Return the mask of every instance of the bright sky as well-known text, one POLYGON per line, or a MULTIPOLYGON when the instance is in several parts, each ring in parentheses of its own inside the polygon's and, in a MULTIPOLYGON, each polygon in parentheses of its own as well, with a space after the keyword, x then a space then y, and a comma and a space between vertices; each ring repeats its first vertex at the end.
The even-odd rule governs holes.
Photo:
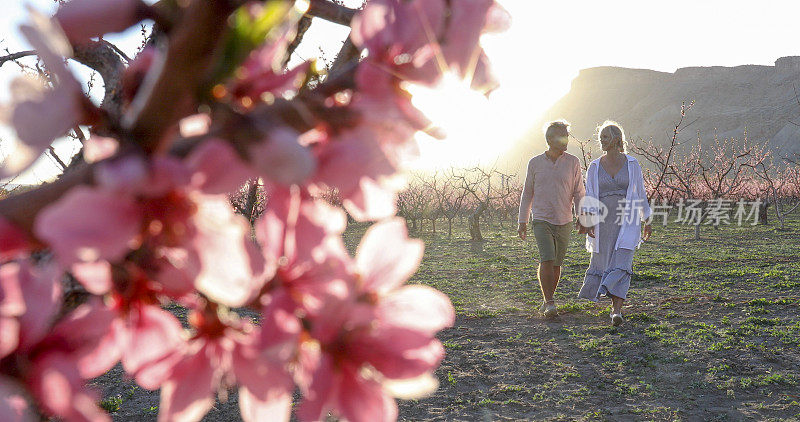
MULTIPOLYGON (((673 71, 680 67, 697 66, 756 64, 771 65, 780 56, 800 55, 800 45, 796 39, 796 20, 800 7, 796 0, 773 0, 766 2, 727 0, 681 0, 659 1, 624 0, 562 0, 558 1, 500 0, 513 17, 512 29, 502 34, 484 37, 483 43, 502 85, 487 102, 456 90, 420 94, 417 103, 442 121, 450 136, 446 142, 434 142, 420 138, 423 155, 418 167, 449 166, 492 161, 528 132, 544 110, 569 90, 571 81, 581 69, 597 66, 614 66, 673 71)), ((296 55, 307 59, 318 55, 321 48, 331 60, 347 33, 347 29, 316 20, 296 55)), ((18 35, 17 25, 25 19, 24 2, 13 1, 0 4, 0 27, 5 29, 2 47, 15 51, 28 48, 18 35)), ((115 38, 126 52, 133 52, 140 39, 134 29, 129 35, 115 38)), ((40 165, 27 182, 49 178, 53 168, 52 164, 40 165)), ((6 63, 0 70, 0 83, 5 87, 16 72, 14 65, 6 63)), ((28 3, 41 10, 53 10, 54 0, 29 0, 28 3)), ((58 149, 65 157, 77 147, 65 143, 58 149)), ((0 131, 2 141, 13 138, 13 132, 0 131)), ((0 89, 0 102, 4 102, 8 92, 0 89)), ((361 0, 348 0, 349 5, 359 5, 361 0)))

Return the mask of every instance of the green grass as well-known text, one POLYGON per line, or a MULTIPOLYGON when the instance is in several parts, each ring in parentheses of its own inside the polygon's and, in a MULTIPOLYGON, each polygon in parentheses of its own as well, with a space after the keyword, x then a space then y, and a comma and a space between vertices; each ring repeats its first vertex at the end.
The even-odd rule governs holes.
MULTIPOLYGON (((573 232, 555 298, 560 316, 556 321, 544 323, 537 314, 542 300, 536 276, 538 254, 532 238, 521 242, 513 225, 483 227, 484 242, 472 243, 463 225, 455 224, 452 240, 442 233, 432 234, 428 225, 409 235, 424 240, 427 248, 419 269, 409 282, 429 285, 449 295, 457 312, 457 328, 442 340, 448 354, 440 376, 439 402, 432 406, 445 412, 431 418, 476 419, 490 412, 512 419, 601 419, 690 420, 710 418, 711 413, 702 413, 703 406, 737 409, 729 418, 784 419, 800 414, 797 389, 800 382, 800 218, 796 215, 787 223, 791 230, 779 233, 771 226, 724 227, 720 230, 703 227, 700 240, 693 240, 693 228, 681 225, 655 226, 655 236, 636 251, 631 289, 623 311, 627 321, 620 329, 608 326, 609 301, 592 302, 576 299, 589 261, 583 237, 573 232), (625 407, 622 416, 607 409, 590 409, 586 403, 607 403, 625 407), (472 337, 460 330, 465 327, 483 327, 472 337), (515 321, 528 330, 502 329, 515 321), (517 362, 501 369, 496 369, 504 361, 517 362)), ((368 224, 351 224, 345 235, 346 244, 353 253, 368 224)))

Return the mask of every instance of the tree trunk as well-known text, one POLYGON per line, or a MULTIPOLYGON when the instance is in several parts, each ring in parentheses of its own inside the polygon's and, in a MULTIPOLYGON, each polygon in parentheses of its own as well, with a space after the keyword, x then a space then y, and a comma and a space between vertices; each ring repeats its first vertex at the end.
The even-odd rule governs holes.
POLYGON ((769 202, 767 201, 763 201, 759 206, 759 212, 758 210, 759 215, 758 218, 760 223, 766 225, 768 224, 768 214, 769 202))
POLYGON ((469 220, 469 228, 471 240, 475 242, 484 240, 480 230, 480 218, 486 208, 485 204, 480 204, 474 213, 470 215, 469 220))
POLYGON ((694 227, 694 240, 700 240, 700 229, 701 225, 700 224, 696 224, 694 227))
POLYGON ((451 239, 452 237, 452 218, 448 218, 448 239, 451 239))
POLYGON ((436 234, 436 229, 435 222, 436 224, 436 219, 431 219, 432 229, 433 234, 436 234))

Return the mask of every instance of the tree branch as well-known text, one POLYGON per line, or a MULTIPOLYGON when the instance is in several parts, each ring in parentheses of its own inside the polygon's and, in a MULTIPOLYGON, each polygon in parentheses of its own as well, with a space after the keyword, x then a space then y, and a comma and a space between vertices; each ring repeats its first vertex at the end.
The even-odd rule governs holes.
POLYGON ((233 2, 221 0, 211 2, 196 0, 188 6, 170 35, 169 45, 165 61, 156 80, 149 89, 143 88, 131 106, 131 114, 122 125, 128 127, 135 142, 149 154, 161 149, 166 149, 164 137, 168 132, 181 118, 194 112, 197 97, 207 77, 210 67, 217 55, 215 54, 229 15, 236 8, 233 2))
POLYGON ((9 61, 14 61, 29 56, 36 55, 36 50, 27 50, 29 51, 24 51, 10 54, 5 56, 0 57, 0 68, 4 64, 9 61))
POLYGON ((307 12, 308 15, 319 18, 345 26, 350 26, 350 23, 357 10, 346 7, 327 0, 311 0, 309 9, 307 12))
POLYGON ((102 101, 101 107, 108 112, 110 117, 115 121, 119 119, 121 115, 122 105, 122 95, 121 82, 125 67, 118 52, 118 49, 110 43, 104 40, 98 41, 90 41, 86 43, 74 46, 74 60, 98 72, 103 79, 105 88, 104 97, 102 101))

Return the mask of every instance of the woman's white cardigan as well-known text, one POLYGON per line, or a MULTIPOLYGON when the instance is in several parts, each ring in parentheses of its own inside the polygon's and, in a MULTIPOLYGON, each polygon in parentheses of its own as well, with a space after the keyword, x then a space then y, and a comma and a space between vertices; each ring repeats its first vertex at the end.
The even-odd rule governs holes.
MULTIPOLYGON (((649 218, 651 214, 651 209, 647 200, 647 193, 645 188, 641 166, 635 158, 626 154, 628 164, 628 174, 629 178, 622 224, 615 246, 615 250, 621 248, 634 250, 641 244, 641 222, 649 218)), ((598 170, 600 163, 598 158, 591 162, 587 170, 586 181, 586 196, 592 197, 599 200, 598 183, 598 170)), ((596 226, 594 238, 587 236, 586 241, 586 247, 589 252, 599 253, 599 231, 596 226)), ((614 223, 618 215, 613 215, 609 212, 605 217, 607 222, 614 223)))

